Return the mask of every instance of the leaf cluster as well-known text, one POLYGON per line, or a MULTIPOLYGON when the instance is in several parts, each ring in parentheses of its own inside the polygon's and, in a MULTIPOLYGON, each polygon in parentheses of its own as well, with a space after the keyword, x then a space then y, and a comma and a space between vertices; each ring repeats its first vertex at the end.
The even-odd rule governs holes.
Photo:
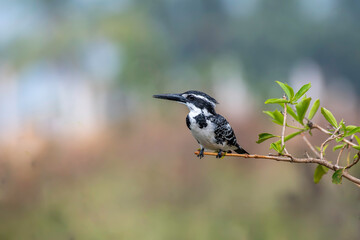
MULTIPOLYGON (((311 87, 311 83, 305 84, 296 92, 288 84, 277 81, 275 82, 281 87, 285 94, 282 98, 272 98, 265 101, 265 104, 275 104, 279 106, 280 110, 276 109, 273 111, 262 111, 269 116, 271 121, 284 127, 296 130, 296 131, 284 136, 268 133, 260 133, 257 143, 261 143, 269 139, 275 138, 278 139, 270 144, 270 148, 276 151, 280 155, 284 155, 285 143, 286 142, 302 133, 307 132, 312 135, 313 124, 312 121, 320 107, 320 100, 316 99, 311 105, 312 98, 305 95, 311 87), (298 126, 289 125, 284 113, 288 114, 294 119, 298 126)), ((356 134, 360 132, 360 126, 346 125, 342 119, 339 123, 330 110, 329 110, 321 106, 321 114, 327 121, 331 127, 330 131, 325 130, 327 134, 331 136, 329 140, 335 140, 339 143, 332 149, 335 151, 342 149, 339 153, 339 159, 343 149, 354 149, 360 152, 360 139, 356 134), (349 144, 349 140, 348 137, 355 138, 358 144, 349 144)), ((314 182, 317 183, 321 180, 322 176, 326 174, 329 169, 322 165, 318 165, 314 173, 314 182)), ((341 167, 336 170, 332 176, 332 182, 336 184, 341 183, 343 173, 346 167, 341 167)), ((324 155, 328 145, 324 141, 324 146, 317 148, 320 154, 324 155)), ((354 159, 359 156, 357 152, 354 157, 354 159)), ((347 162, 349 166, 349 158, 347 162)))

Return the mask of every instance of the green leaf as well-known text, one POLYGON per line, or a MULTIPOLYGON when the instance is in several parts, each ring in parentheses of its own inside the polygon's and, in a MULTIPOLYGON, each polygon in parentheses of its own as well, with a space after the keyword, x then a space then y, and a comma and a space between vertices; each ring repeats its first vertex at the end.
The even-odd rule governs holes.
POLYGON ((356 135, 354 135, 355 138, 358 144, 360 145, 360 138, 356 135))
POLYGON ((285 142, 293 138, 303 132, 304 131, 297 131, 299 132, 295 132, 284 137, 284 142, 285 142))
POLYGON ((279 153, 280 153, 281 155, 284 150, 285 146, 282 146, 281 148, 281 144, 277 142, 273 143, 270 144, 270 149, 273 149, 279 153))
POLYGON ((303 120, 305 116, 307 110, 310 104, 311 100, 311 98, 303 98, 297 105, 296 103, 296 107, 298 118, 298 122, 302 124, 303 126, 303 120))
POLYGON ((271 111, 263 111, 263 113, 267 114, 269 116, 273 119, 275 118, 274 115, 275 114, 271 111))
POLYGON ((342 180, 342 177, 344 169, 345 168, 341 168, 341 169, 336 170, 332 176, 332 183, 337 184, 341 184, 342 180))
POLYGON ((311 83, 309 83, 304 85, 300 88, 300 90, 295 94, 294 98, 291 99, 292 102, 295 102, 299 100, 311 87, 311 83))
POLYGON ((338 128, 338 126, 337 122, 335 118, 331 112, 325 108, 324 109, 322 106, 321 111, 322 114, 329 123, 336 128, 338 128))
POLYGON ((338 125, 344 127, 345 128, 346 127, 344 123, 344 119, 341 119, 341 120, 338 125))
POLYGON ((344 147, 345 144, 338 144, 340 145, 336 145, 333 149, 333 151, 335 151, 343 147, 344 147))
POLYGON ((276 110, 272 112, 270 111, 262 111, 266 114, 272 118, 274 123, 281 125, 283 125, 283 122, 284 118, 281 112, 277 110, 276 110))
POLYGON ((269 99, 265 101, 265 104, 269 104, 280 103, 289 103, 289 100, 281 98, 271 98, 273 99, 269 99))
POLYGON ((323 149, 324 153, 326 150, 329 145, 330 144, 326 144, 323 149))
POLYGON ((339 137, 335 139, 336 142, 340 142, 344 140, 344 137, 339 137))
POLYGON ((349 125, 347 126, 346 127, 346 131, 350 132, 351 131, 356 128, 358 127, 353 125, 349 125))
POLYGON ((274 113, 274 122, 280 125, 283 125, 284 117, 282 113, 280 111, 276 110, 272 113, 274 113))
POLYGON ((343 130, 345 136, 347 133, 346 126, 343 120, 343 118, 339 124, 340 125, 342 130, 343 130))
POLYGON ((296 121, 298 121, 298 117, 292 108, 288 105, 287 106, 287 114, 288 112, 290 116, 291 115, 296 121))
POLYGON ((280 154, 282 154, 283 150, 284 150, 285 146, 281 147, 281 143, 279 142, 274 142, 276 143, 271 143, 270 145, 270 149, 274 149, 276 151, 280 154))
POLYGON ((314 183, 319 183, 320 179, 321 181, 322 176, 326 174, 327 173, 329 169, 327 167, 320 165, 319 164, 315 170, 314 175, 314 183))
POLYGON ((277 110, 273 111, 274 112, 270 111, 262 111, 266 114, 272 118, 274 123, 281 125, 283 125, 283 119, 284 119, 282 114, 277 110))
POLYGON ((318 110, 318 109, 320 105, 320 101, 318 98, 313 104, 313 106, 312 106, 308 116, 309 121, 310 120, 312 120, 314 116, 318 110))
MULTIPOLYGON (((297 131, 299 132, 295 132, 284 137, 284 142, 286 142, 291 139, 303 132, 304 131, 297 131)), ((275 144, 279 144, 277 145, 281 146, 281 139, 277 141, 276 140, 275 144)))
MULTIPOLYGON (((297 115, 289 104, 286 105, 287 113, 290 115, 294 118, 294 120, 298 121, 298 117, 297 115)), ((280 106, 284 109, 285 104, 283 103, 279 103, 280 106)))
POLYGON ((360 146, 352 146, 353 148, 360 151, 360 146))
POLYGON ((350 136, 356 133, 360 132, 360 127, 356 127, 354 128, 349 132, 344 135, 345 137, 350 136))
POLYGON ((259 140, 255 143, 259 143, 258 144, 263 142, 268 139, 275 137, 279 137, 280 136, 276 136, 272 134, 268 133, 263 133, 259 134, 259 140))
MULTIPOLYGON (((325 152, 326 150, 329 145, 330 144, 326 144, 323 149, 324 153, 325 156, 325 152)), ((317 146, 315 146, 316 149, 320 152, 321 152, 321 147, 317 146)))
POLYGON ((278 152, 280 151, 280 147, 279 149, 278 144, 274 143, 271 143, 270 145, 270 149, 273 149, 278 152))
POLYGON ((288 98, 288 100, 291 100, 292 99, 294 95, 294 91, 293 90, 290 86, 285 83, 279 82, 281 81, 276 81, 284 91, 286 94, 288 98))

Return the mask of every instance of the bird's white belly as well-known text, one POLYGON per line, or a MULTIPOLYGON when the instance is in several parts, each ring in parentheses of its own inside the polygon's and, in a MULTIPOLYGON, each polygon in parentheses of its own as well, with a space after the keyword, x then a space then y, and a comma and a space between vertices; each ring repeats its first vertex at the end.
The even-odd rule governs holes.
POLYGON ((217 150, 222 149, 226 150, 228 149, 224 149, 224 145, 222 144, 217 144, 216 141, 214 132, 214 128, 215 128, 214 124, 209 121, 207 121, 207 126, 202 128, 199 127, 196 123, 192 123, 191 126, 191 130, 192 134, 197 141, 206 149, 213 150, 217 150))
POLYGON ((200 145, 206 149, 212 150, 216 150, 216 151, 220 149, 224 151, 234 150, 238 147, 233 146, 229 147, 225 141, 221 144, 216 143, 215 134, 215 129, 216 125, 210 121, 206 119, 206 127, 204 126, 200 127, 196 121, 195 119, 196 117, 199 113, 195 112, 190 112, 189 115, 190 127, 192 134, 197 141, 198 141, 200 145))
POLYGON ((209 129, 211 128, 208 124, 208 126, 201 129, 200 128, 196 126, 197 127, 192 128, 191 132, 195 139, 205 148, 214 150, 219 149, 220 145, 218 144, 216 144, 215 139, 214 132, 211 130, 209 129))

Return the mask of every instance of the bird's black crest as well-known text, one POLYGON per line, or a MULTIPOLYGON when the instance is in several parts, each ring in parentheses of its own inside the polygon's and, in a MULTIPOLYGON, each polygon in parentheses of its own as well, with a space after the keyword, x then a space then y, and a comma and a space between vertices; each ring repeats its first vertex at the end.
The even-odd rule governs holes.
POLYGON ((189 94, 198 95, 202 96, 206 98, 215 104, 218 104, 217 100, 205 93, 200 91, 192 90, 190 90, 183 93, 184 94, 189 94))

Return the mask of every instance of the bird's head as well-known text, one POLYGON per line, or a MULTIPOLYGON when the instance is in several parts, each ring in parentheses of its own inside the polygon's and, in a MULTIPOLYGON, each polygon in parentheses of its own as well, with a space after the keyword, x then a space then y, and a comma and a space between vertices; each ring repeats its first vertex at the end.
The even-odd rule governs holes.
POLYGON ((177 94, 167 94, 153 95, 154 98, 164 99, 174 101, 185 104, 189 108, 190 112, 197 112, 201 113, 202 112, 204 113, 215 114, 215 107, 218 102, 213 98, 205 93, 198 91, 191 90, 183 93, 177 94))

